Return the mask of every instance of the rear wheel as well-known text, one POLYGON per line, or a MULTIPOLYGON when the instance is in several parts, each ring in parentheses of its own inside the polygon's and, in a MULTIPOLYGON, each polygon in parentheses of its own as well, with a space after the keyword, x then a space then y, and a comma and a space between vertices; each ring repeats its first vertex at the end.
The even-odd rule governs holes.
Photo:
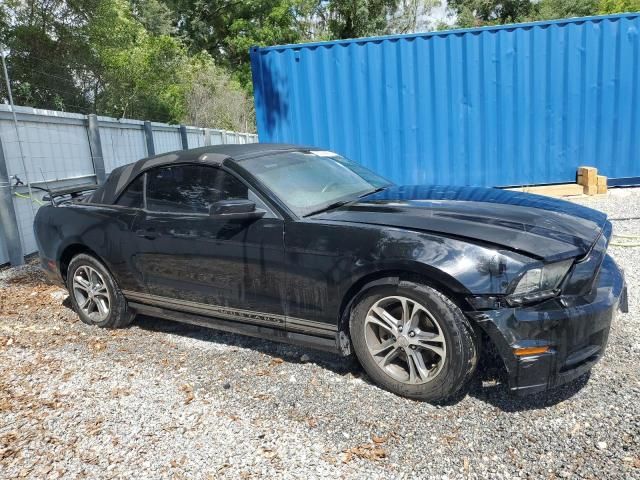
POLYGON ((87 324, 108 328, 119 328, 129 325, 133 319, 134 315, 130 310, 125 299, 112 276, 102 263, 89 254, 79 254, 72 258, 67 271, 67 286, 70 293, 72 305, 82 321, 87 324))
POLYGON ((477 357, 476 342, 472 328, 459 308, 444 295, 431 287, 403 280, 398 286, 379 286, 365 292, 352 312, 350 330, 355 352, 363 367, 372 379, 382 387, 399 395, 427 401, 444 401, 460 390, 474 371, 477 357))

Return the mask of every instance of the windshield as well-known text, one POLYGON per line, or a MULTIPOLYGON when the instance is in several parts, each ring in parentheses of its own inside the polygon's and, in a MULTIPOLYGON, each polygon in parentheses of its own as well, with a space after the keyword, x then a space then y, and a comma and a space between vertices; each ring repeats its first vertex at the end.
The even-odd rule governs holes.
POLYGON ((333 152, 316 151, 298 152, 283 153, 243 160, 241 165, 273 192, 298 216, 307 216, 373 192, 390 185, 390 182, 359 165, 333 152))

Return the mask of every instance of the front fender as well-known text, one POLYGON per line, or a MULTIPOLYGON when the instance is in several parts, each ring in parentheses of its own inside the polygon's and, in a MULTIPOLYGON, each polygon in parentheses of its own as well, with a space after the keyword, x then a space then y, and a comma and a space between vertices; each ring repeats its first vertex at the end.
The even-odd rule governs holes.
POLYGON ((522 270, 526 264, 531 262, 530 258, 513 252, 446 237, 402 230, 388 229, 384 231, 384 241, 377 241, 373 254, 357 259, 353 275, 348 281, 353 284, 368 275, 383 271, 396 271, 413 273, 432 279, 434 283, 441 285, 451 292, 466 295, 503 295, 512 281, 522 270))

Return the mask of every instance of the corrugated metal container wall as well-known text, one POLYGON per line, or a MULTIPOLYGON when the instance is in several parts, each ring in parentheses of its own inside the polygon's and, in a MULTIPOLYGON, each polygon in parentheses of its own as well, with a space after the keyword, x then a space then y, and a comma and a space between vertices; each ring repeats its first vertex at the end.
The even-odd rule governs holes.
POLYGON ((250 49, 259 136, 261 142, 287 142, 313 145, 337 151, 401 184, 426 183, 495 186, 574 182, 578 165, 592 165, 619 183, 640 183, 640 14, 628 14, 455 31, 250 49))

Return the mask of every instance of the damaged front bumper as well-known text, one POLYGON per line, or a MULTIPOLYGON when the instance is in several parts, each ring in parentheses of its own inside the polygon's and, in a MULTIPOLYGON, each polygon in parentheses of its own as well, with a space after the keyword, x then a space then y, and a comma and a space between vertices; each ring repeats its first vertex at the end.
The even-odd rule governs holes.
POLYGON ((607 342, 611 323, 618 309, 628 311, 627 290, 623 273, 608 254, 603 261, 594 286, 589 294, 576 296, 561 296, 533 306, 473 312, 467 312, 492 340, 504 362, 508 374, 510 391, 524 395, 539 392, 567 383, 588 372, 603 355, 607 342), (515 352, 522 348, 549 347, 544 353, 522 356, 518 356, 515 352))

